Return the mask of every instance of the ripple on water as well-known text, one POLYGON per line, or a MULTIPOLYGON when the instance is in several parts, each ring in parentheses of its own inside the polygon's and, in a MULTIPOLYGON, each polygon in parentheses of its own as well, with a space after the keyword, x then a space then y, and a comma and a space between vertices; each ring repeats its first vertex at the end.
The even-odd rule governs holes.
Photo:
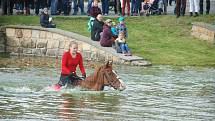
MULTIPOLYGON (((175 120, 179 121, 184 120, 191 120, 195 121, 200 120, 211 120, 215 119, 215 100, 214 102, 215 94, 215 68, 200 68, 188 67, 174 68, 170 66, 155 66, 147 68, 124 66, 114 66, 118 73, 127 85, 127 89, 122 92, 113 90, 112 88, 106 87, 104 91, 100 92, 83 90, 79 88, 67 89, 57 92, 45 88, 58 82, 60 69, 52 68, 42 68, 34 67, 10 71, 0 71, 0 100, 0 119, 23 119, 46 120, 93 120, 135 120, 139 121, 146 120, 175 120)), ((94 70, 90 68, 86 68, 88 74, 94 70)))

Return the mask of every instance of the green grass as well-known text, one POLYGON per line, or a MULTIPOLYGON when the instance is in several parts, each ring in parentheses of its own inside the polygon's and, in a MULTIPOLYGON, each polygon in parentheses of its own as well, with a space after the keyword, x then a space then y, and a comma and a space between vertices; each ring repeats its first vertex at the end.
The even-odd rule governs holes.
MULTIPOLYGON (((176 19, 175 16, 167 15, 169 16, 161 16, 139 17, 132 17, 126 18, 126 22, 128 29, 128 44, 131 49, 133 54, 143 57, 148 60, 155 64, 177 65, 181 65, 198 66, 215 66, 215 46, 212 44, 194 38, 190 35, 192 26, 191 22, 203 22, 213 24, 214 22, 214 15, 206 16, 194 17, 196 18, 187 16, 176 19)), ((88 17, 55 17, 53 21, 57 24, 57 28, 77 33, 86 36, 90 37, 90 33, 87 30, 88 17)), ((39 25, 39 17, 35 16, 0 16, 0 25, 39 25)))

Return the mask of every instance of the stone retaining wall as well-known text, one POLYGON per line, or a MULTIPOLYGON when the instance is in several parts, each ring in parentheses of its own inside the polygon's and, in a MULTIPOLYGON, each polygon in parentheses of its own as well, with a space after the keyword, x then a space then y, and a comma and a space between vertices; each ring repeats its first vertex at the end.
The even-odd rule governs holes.
POLYGON ((207 41, 211 43, 215 43, 215 26, 213 26, 209 24, 205 23, 198 22, 194 23, 193 22, 192 32, 191 30, 191 35, 202 40, 203 40, 207 41))
POLYGON ((40 56, 57 57, 61 57, 63 53, 67 50, 68 50, 70 41, 76 41, 79 45, 79 50, 83 55, 84 58, 88 60, 102 61, 113 60, 114 63, 120 63, 138 65, 151 65, 150 63, 146 61, 142 58, 136 56, 128 57, 124 56, 121 54, 116 53, 116 52, 113 48, 109 48, 101 47, 99 43, 95 42, 88 38, 74 33, 58 29, 35 27, 36 26, 6 26, 1 28, 5 29, 4 30, 6 34, 6 50, 7 52, 11 52, 11 54, 19 55, 40 56))

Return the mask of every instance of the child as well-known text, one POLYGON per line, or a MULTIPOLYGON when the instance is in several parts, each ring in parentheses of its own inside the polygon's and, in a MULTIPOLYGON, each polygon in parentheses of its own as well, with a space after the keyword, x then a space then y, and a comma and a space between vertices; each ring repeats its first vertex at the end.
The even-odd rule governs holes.
POLYGON ((117 28, 116 27, 116 23, 114 22, 112 22, 111 33, 112 31, 113 38, 115 38, 115 40, 118 36, 117 28))
POLYGON ((128 37, 127 30, 124 19, 124 17, 119 17, 118 22, 119 20, 119 23, 116 28, 117 28, 118 33, 123 32, 124 32, 125 36, 126 39, 128 37))
POLYGON ((115 44, 117 45, 115 45, 117 49, 117 46, 119 46, 123 54, 123 55, 128 56, 132 56, 132 55, 129 48, 128 49, 128 44, 126 43, 125 36, 124 32, 120 32, 117 39, 115 40, 115 44))

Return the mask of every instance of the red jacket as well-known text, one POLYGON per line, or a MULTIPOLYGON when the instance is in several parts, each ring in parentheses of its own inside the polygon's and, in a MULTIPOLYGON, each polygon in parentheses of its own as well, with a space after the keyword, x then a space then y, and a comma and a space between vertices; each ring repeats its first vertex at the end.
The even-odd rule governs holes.
POLYGON ((86 74, 85 69, 83 65, 83 61, 82 56, 81 54, 77 52, 75 59, 74 57, 73 59, 69 51, 68 51, 64 53, 62 59, 62 70, 61 74, 66 75, 68 75, 73 72, 76 74, 76 67, 79 65, 80 70, 82 74, 83 75, 85 75, 86 74))

